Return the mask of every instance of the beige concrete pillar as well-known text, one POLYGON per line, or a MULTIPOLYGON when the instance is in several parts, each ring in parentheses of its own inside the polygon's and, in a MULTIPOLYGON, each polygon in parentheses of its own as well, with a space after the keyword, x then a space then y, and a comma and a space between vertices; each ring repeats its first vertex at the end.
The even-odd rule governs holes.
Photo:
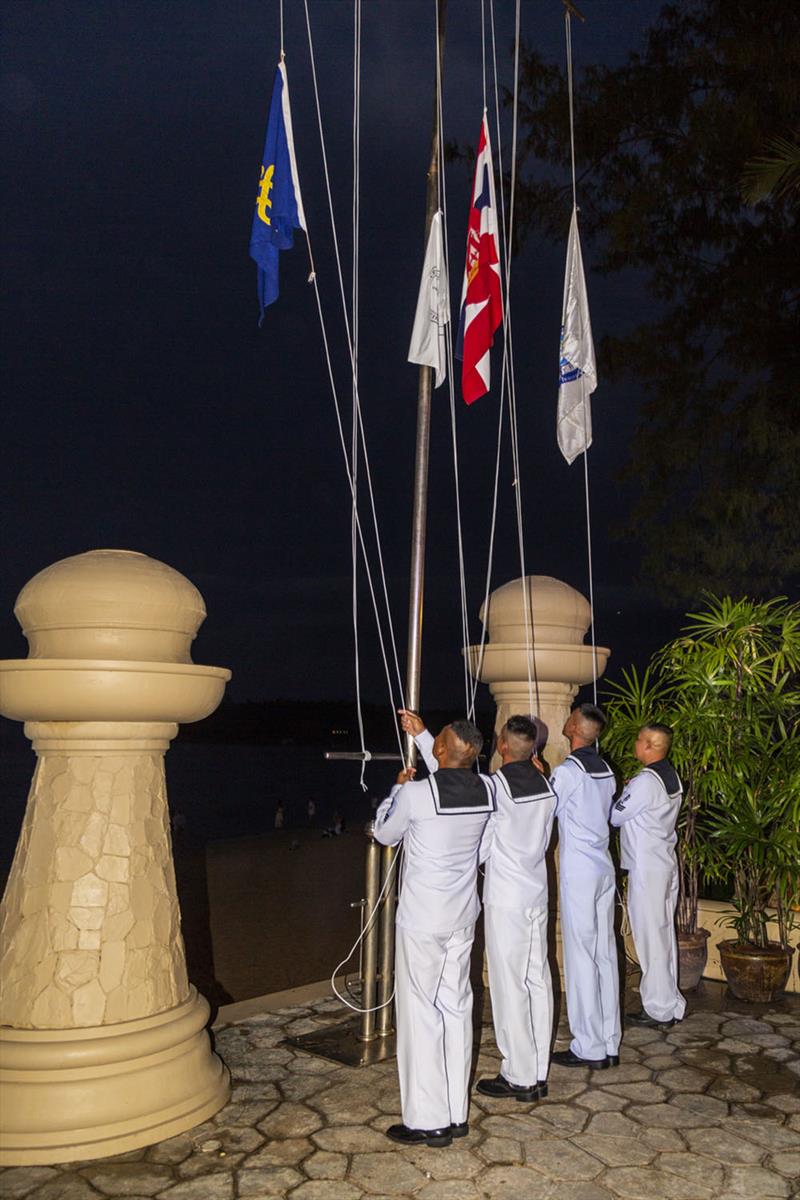
MULTIPOLYGON (((488 684, 497 706, 495 729, 497 733, 512 714, 537 714, 548 726, 549 736, 544 755, 552 768, 561 763, 570 749, 561 732, 579 687, 592 681, 594 660, 598 677, 602 675, 610 655, 609 648, 588 646, 583 641, 592 619, 588 601, 572 587, 549 576, 527 576, 525 581, 517 578, 494 591, 479 613, 489 637, 483 648, 474 645, 468 649, 471 674, 488 684), (528 634, 526 638, 526 608, 528 615, 528 634)), ((557 890, 555 885, 556 854, 550 892, 550 908, 554 922, 556 959, 564 981, 557 890)), ((491 762, 493 771, 502 762, 496 754, 491 762)))
POLYGON ((227 1101, 228 1073, 212 1052, 205 1028, 209 1006, 188 982, 173 868, 163 757, 181 722, 201 719, 219 706, 230 671, 192 664, 189 647, 206 613, 201 595, 188 580, 166 565, 134 552, 104 549, 66 559, 40 572, 21 592, 14 610, 29 642, 29 659, 0 661, 0 714, 24 722, 38 759, 20 838, 0 911, 0 1165, 47 1163, 107 1156, 161 1140, 205 1120, 227 1101))
POLYGON ((546 576, 529 576, 506 583, 494 591, 479 612, 489 637, 482 650, 478 645, 468 648, 471 674, 488 685, 497 705, 496 732, 513 713, 535 713, 548 725, 549 737, 545 754, 552 767, 565 758, 569 748, 561 732, 579 687, 592 681, 594 656, 598 678, 603 672, 611 652, 606 648, 585 645, 583 641, 591 620, 590 606, 581 594, 562 581, 546 576), (529 615, 526 637, 526 608, 529 615))

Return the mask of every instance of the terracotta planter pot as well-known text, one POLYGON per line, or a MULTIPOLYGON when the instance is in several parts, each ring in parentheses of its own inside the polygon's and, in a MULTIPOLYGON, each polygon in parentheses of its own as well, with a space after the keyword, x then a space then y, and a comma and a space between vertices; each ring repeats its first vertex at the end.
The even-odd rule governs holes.
POLYGON ((719 948, 722 967, 732 992, 738 999, 754 1002, 769 1002, 782 992, 789 976, 793 949, 786 949, 774 943, 765 948, 751 945, 733 939, 720 942, 719 948))
POLYGON ((678 932, 677 936, 679 963, 679 987, 682 992, 691 991, 697 987, 707 962, 707 943, 711 931, 701 928, 694 933, 688 934, 678 932))

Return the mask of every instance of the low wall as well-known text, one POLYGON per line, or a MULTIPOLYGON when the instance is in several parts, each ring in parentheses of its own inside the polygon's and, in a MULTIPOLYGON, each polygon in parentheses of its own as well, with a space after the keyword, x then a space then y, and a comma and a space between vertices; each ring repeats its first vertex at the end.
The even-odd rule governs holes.
MULTIPOLYGON (((708 959, 706 968, 703 974, 704 978, 724 980, 719 951, 719 942, 736 936, 735 932, 726 921, 732 914, 731 906, 725 902, 701 899, 699 903, 698 926, 707 929, 710 934, 708 941, 708 959)), ((800 992, 799 964, 800 954, 796 951, 793 957, 789 979, 786 986, 786 992, 800 992)), ((635 951, 630 933, 625 934, 626 949, 632 959, 636 959, 635 951)), ((768 932, 771 939, 778 941, 778 926, 772 921, 768 926, 768 932)), ((800 943, 800 931, 795 930, 791 938, 791 942, 796 948, 800 943)))

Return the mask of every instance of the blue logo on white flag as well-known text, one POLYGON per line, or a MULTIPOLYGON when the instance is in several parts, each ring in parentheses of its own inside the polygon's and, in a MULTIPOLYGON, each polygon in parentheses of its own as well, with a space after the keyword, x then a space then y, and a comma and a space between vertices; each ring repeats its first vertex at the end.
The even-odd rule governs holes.
POLYGON ((250 241, 250 254, 258 266, 258 294, 262 321, 265 307, 274 302, 279 295, 279 251, 293 247, 293 229, 306 228, 294 150, 286 70, 282 60, 276 72, 266 134, 264 151, 250 241))

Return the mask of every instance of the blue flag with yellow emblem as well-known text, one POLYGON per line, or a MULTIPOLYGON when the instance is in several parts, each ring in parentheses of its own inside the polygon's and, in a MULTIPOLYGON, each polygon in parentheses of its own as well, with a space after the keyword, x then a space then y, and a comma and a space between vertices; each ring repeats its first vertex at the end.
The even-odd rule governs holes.
POLYGON ((293 232, 295 228, 306 229, 294 148, 287 76, 284 62, 282 58, 277 67, 267 126, 264 151, 250 241, 250 254, 258 266, 258 295, 262 321, 265 308, 277 299, 279 292, 279 252, 293 246, 293 232))

